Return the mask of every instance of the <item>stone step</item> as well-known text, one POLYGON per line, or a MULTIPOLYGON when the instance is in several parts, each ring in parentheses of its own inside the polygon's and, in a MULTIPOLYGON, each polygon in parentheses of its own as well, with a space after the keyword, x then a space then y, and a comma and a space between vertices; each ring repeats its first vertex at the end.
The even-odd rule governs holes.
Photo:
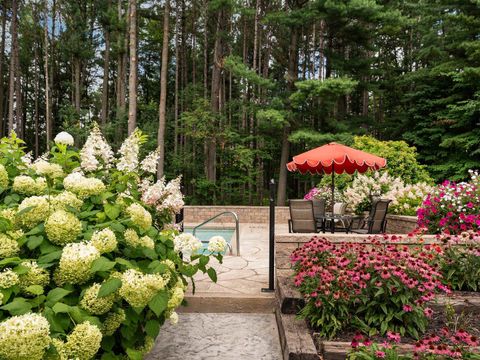
POLYGON ((275 297, 273 293, 262 293, 258 295, 243 295, 219 293, 197 293, 194 295, 187 295, 185 298, 187 302, 188 306, 178 308, 178 312, 185 313, 272 313, 275 306, 275 297))
POLYGON ((277 309, 275 312, 280 338, 280 342, 284 360, 316 360, 320 359, 308 327, 305 321, 298 319, 295 315, 282 313, 277 309))

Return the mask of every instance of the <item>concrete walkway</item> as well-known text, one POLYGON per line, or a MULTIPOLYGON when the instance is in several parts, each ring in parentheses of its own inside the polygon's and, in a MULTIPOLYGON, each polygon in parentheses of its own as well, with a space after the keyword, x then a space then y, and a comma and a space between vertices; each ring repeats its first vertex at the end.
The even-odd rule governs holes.
MULTIPOLYGON (((199 274, 195 276, 196 293, 192 295, 192 286, 189 286, 189 292, 185 295, 189 306, 179 308, 179 323, 174 326, 167 323, 161 329, 154 348, 146 359, 151 360, 255 360, 259 359, 272 360, 282 360, 278 329, 273 312, 275 298, 273 293, 265 293, 260 290, 268 286, 268 260, 269 250, 268 225, 258 224, 240 224, 240 256, 225 256, 222 265, 213 258, 209 264, 217 270, 217 283, 213 283, 207 275, 199 274)), ((285 232, 288 228, 280 226, 277 231, 285 232)), ((232 226, 229 225, 215 224, 219 228, 232 226)))
POLYGON ((231 314, 192 313, 188 314, 180 314, 178 325, 166 324, 162 327, 153 350, 146 358, 146 360, 231 360, 278 360, 282 359, 277 326, 273 314, 231 314))

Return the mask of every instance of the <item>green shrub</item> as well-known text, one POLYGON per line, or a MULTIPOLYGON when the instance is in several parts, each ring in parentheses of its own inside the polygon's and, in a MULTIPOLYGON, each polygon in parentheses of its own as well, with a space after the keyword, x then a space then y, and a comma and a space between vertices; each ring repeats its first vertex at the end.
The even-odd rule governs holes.
MULTIPOLYGON (((67 133, 58 134, 50 154, 32 162, 22 149, 23 143, 14 134, 0 141, 0 359, 89 359, 95 357, 105 359, 141 359, 151 348, 160 328, 166 320, 177 322, 176 308, 182 304, 187 282, 198 270, 208 273, 212 280, 216 279, 215 271, 207 266, 210 254, 196 254, 202 244, 190 234, 179 234, 171 225, 173 216, 184 205, 178 179, 168 183, 162 179, 154 181, 158 152, 152 152, 140 163, 137 156, 145 137, 138 129, 123 143, 117 159, 96 126, 81 151, 72 150, 73 138, 67 133)), ((219 248, 218 238, 214 247, 219 248)))

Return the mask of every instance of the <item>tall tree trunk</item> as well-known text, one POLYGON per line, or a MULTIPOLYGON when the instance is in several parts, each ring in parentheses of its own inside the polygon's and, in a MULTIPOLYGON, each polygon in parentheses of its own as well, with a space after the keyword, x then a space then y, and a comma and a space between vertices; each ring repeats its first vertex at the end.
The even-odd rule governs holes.
POLYGON ((74 103, 75 111, 79 114, 80 114, 81 106, 81 63, 80 59, 77 55, 73 60, 74 72, 74 103))
POLYGON ((107 122, 109 105, 109 78, 110 56, 110 31, 106 26, 104 30, 105 44, 104 62, 103 71, 102 98, 101 111, 101 121, 102 127, 106 127, 105 126, 107 122))
MULTIPOLYGON (((281 153, 280 164, 277 198, 277 206, 283 206, 286 201, 287 177, 287 170, 286 165, 289 155, 289 143, 288 138, 290 128, 286 126, 283 133, 281 153)), ((295 26, 292 29, 289 50, 289 57, 287 82, 288 90, 292 93, 294 90, 294 84, 298 76, 297 62, 298 52, 297 46, 298 30, 295 26)))
POLYGON ((166 0, 165 2, 164 15, 163 31, 162 54, 160 88, 159 119, 159 124, 157 141, 159 150, 159 155, 157 171, 157 177, 160 178, 164 175, 165 151, 165 139, 166 117, 167 78, 168 74, 168 54, 169 32, 169 23, 170 1, 166 0))
POLYGON ((8 131, 16 130, 17 132, 16 125, 18 124, 16 120, 15 105, 15 101, 16 85, 15 87, 16 79, 16 60, 18 52, 18 42, 17 25, 18 21, 17 17, 18 7, 18 0, 12 0, 11 7, 12 5, 11 34, 11 54, 10 58, 9 79, 9 99, 8 122, 8 131))
POLYGON ((204 25, 203 42, 204 40, 203 49, 203 58, 204 56, 203 70, 204 94, 204 98, 207 99, 208 95, 208 0, 203 0, 204 18, 204 25))
POLYGON ((4 63, 5 41, 6 26, 7 10, 6 12, 7 6, 7 1, 5 0, 2 3, 2 35, 0 43, 0 138, 4 137, 5 133, 4 132, 5 128, 4 107, 4 73, 3 75, 4 69, 4 63))
POLYGON ((40 80, 39 75, 41 71, 39 63, 39 57, 38 46, 35 45, 34 56, 35 81, 34 86, 34 116, 35 132, 34 141, 35 157, 39 157, 39 94, 40 80))
MULTIPOLYGON (((223 44, 222 33, 225 27, 225 9, 220 9, 218 13, 217 23, 215 37, 213 61, 211 87, 211 108, 214 113, 219 113, 221 109, 221 78, 223 55, 223 44)), ((208 180, 214 183, 216 182, 216 139, 212 134, 212 138, 207 139, 207 155, 206 159, 207 163, 207 172, 206 176, 208 180)))
POLYGON ((44 29, 44 62, 45 84, 45 111, 46 133, 46 137, 47 149, 48 149, 52 140, 52 125, 51 106, 50 79, 49 54, 49 45, 48 22, 48 0, 45 0, 44 4, 45 8, 44 21, 45 22, 44 29))
POLYGON ((176 11, 175 34, 175 79, 174 102, 174 154, 177 155, 178 151, 178 129, 179 107, 179 98, 178 94, 179 90, 179 73, 180 69, 179 62, 179 23, 180 19, 178 7, 176 11))
POLYGON ((129 85, 129 98, 128 135, 132 134, 136 127, 137 111, 137 48, 137 4, 136 0, 129 0, 130 13, 129 14, 129 34, 130 62, 129 85))

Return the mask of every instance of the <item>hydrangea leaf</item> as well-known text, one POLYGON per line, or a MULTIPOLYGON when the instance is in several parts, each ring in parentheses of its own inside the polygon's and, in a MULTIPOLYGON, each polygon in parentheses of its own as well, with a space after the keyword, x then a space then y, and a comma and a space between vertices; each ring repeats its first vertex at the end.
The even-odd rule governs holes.
POLYGON ((148 304, 149 308, 158 316, 167 308, 167 306, 169 298, 168 293, 165 291, 159 291, 152 299, 148 304))
POLYGON ((101 298, 102 297, 108 296, 110 294, 114 292, 121 287, 122 283, 121 279, 116 278, 112 278, 103 283, 101 286, 97 296, 101 298))

